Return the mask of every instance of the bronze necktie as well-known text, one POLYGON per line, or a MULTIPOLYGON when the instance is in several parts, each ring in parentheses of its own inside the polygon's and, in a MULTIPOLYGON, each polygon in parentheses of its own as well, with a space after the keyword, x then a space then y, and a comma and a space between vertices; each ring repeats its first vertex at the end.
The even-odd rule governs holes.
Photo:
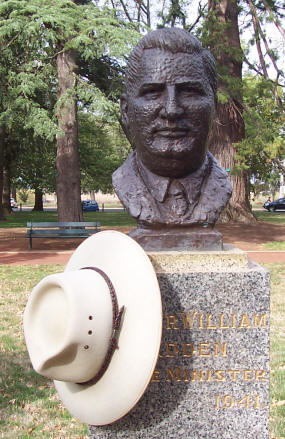
POLYGON ((174 214, 180 217, 184 215, 188 209, 188 205, 185 194, 184 189, 181 183, 174 179, 170 185, 168 192, 168 197, 169 197, 168 201, 170 209, 173 213, 174 214))

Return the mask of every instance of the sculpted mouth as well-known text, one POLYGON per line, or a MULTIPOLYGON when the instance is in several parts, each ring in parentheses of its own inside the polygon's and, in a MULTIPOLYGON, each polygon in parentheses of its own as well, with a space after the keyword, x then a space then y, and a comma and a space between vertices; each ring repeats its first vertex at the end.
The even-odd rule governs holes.
POLYGON ((152 141, 146 148, 152 157, 160 157, 167 160, 176 160, 181 161, 189 158, 189 154, 192 155, 195 148, 195 137, 189 135, 189 131, 184 130, 187 134, 182 135, 175 133, 172 135, 159 136, 157 131, 154 136, 152 141))
POLYGON ((155 129, 155 134, 163 137, 176 138, 182 137, 186 136, 189 130, 186 128, 161 128, 156 130, 155 129))

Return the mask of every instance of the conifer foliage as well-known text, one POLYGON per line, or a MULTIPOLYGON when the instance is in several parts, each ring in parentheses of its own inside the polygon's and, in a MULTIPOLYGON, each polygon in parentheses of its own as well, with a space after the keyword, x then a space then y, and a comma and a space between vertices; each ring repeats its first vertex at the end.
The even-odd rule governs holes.
POLYGON ((42 208, 40 201, 43 192, 57 190, 59 220, 76 221, 82 219, 80 200, 80 188, 110 190, 110 175, 127 153, 129 145, 122 139, 119 123, 119 99, 125 62, 132 47, 145 32, 156 27, 179 26, 197 35, 214 54, 217 60, 219 85, 217 115, 212 134, 210 148, 221 163, 229 172, 233 185, 233 196, 221 219, 225 221, 255 222, 249 203, 250 178, 265 180, 284 172, 283 162, 284 158, 284 74, 279 61, 281 49, 271 47, 271 36, 267 34, 267 22, 271 23, 279 34, 285 38, 282 22, 284 11, 280 0, 201 0, 195 13, 190 0, 166 0, 152 9, 150 1, 122 0, 107 0, 100 2, 88 0, 0 0, 0 221, 4 216, 2 200, 3 188, 9 199, 8 178, 18 185, 34 189, 38 195, 37 208, 42 208), (243 31, 252 28, 252 37, 245 39, 243 31), (252 46, 256 48, 257 57, 254 61, 250 54, 252 46), (3 182, 3 168, 6 176, 3 182))
MULTIPOLYGON (((28 143, 19 138, 20 131, 26 139, 26 130, 32 133, 34 144, 57 141, 56 169, 55 173, 58 202, 59 221, 77 221, 82 219, 80 196, 80 166, 78 148, 78 103, 83 108, 86 102, 98 115, 108 111, 114 111, 113 105, 100 90, 97 86, 78 74, 78 65, 90 62, 95 58, 99 60, 105 54, 119 58, 123 56, 137 37, 135 32, 124 23, 115 17, 112 11, 107 8, 98 8, 92 1, 72 0, 20 0, 0 0, 0 45, 1 53, 0 70, 1 76, 0 80, 1 94, 0 103, 1 113, 0 120, 1 148, 0 163, 4 160, 11 136, 17 139, 19 156, 23 148, 28 148, 30 153, 30 166, 33 167, 33 152, 28 143)), ((0 190, 2 179, 0 173, 0 190)), ((2 196, 0 192, 0 208, 2 196)), ((42 156, 43 161, 48 157, 42 156)))
MULTIPOLYGON (((151 10, 148 15, 153 18, 149 25, 153 27, 180 26, 199 37, 205 47, 209 48, 216 58, 218 70, 218 102, 215 121, 212 132, 209 147, 224 168, 228 170, 233 186, 233 195, 227 207, 219 219, 225 222, 234 221, 254 224, 256 220, 251 211, 249 200, 250 182, 252 178, 271 178, 272 172, 284 173, 283 161, 285 157, 284 124, 284 72, 281 67, 282 55, 282 48, 273 48, 271 35, 267 28, 268 23, 272 23, 281 37, 285 38, 285 32, 281 25, 284 17, 284 6, 280 0, 200 0, 197 9, 193 14, 192 0, 167 0, 159 4, 157 17, 151 10), (265 109, 268 108, 268 92, 272 95, 271 107, 274 114, 270 117, 265 109), (252 59, 252 48, 256 48, 257 60, 252 59), (251 106, 255 98, 259 103, 258 107, 251 106), (255 91, 250 100, 248 93, 250 89, 255 91), (246 67, 248 71, 243 78, 246 67)), ((148 7, 150 3, 138 2, 131 0, 110 1, 119 9, 118 14, 138 25, 142 25, 138 12, 141 4, 148 7), (124 14, 128 10, 128 15, 124 14)))

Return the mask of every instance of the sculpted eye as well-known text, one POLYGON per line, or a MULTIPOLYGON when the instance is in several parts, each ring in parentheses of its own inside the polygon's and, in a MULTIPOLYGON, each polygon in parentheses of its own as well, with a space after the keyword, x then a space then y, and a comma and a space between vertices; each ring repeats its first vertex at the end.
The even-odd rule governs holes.
POLYGON ((179 88, 180 93, 182 93, 189 96, 200 96, 204 95, 204 92, 200 88, 186 84, 182 84, 179 88))
POLYGON ((147 99, 154 99, 158 98, 163 90, 163 87, 159 85, 159 86, 154 85, 154 86, 143 87, 140 91, 139 95, 147 99))

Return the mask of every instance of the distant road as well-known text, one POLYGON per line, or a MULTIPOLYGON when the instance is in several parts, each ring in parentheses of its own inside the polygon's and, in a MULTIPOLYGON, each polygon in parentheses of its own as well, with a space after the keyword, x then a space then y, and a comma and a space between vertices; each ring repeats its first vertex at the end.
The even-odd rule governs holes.
MULTIPOLYGON (((53 211, 53 212, 57 211, 57 209, 52 207, 44 207, 44 211, 53 211)), ((22 211, 32 211, 33 208, 31 207, 22 206, 22 211)), ((13 209, 14 213, 15 212, 21 211, 20 210, 19 206, 17 209, 13 209)))
MULTIPOLYGON (((122 208, 104 208, 104 211, 107 212, 122 212, 125 210, 122 208)), ((55 212, 57 211, 57 208, 51 207, 45 207, 44 205, 44 211, 55 212)), ((22 211, 32 211, 32 207, 27 207, 23 206, 22 209, 22 211)), ((18 210, 19 212, 20 208, 16 209, 13 209, 13 211, 17 212, 18 210)), ((102 209, 100 209, 100 212, 102 212, 102 209)))
MULTIPOLYGON (((124 210, 125 209, 120 207, 118 208, 104 208, 104 211, 109 212, 123 212, 124 210)), ((45 207, 44 205, 44 211, 56 212, 57 210, 57 208, 53 207, 45 207)), ((22 210, 25 211, 31 211, 32 209, 32 207, 24 207, 23 205, 22 210)), ((268 212, 263 208, 256 208, 252 210, 255 211, 259 211, 268 212)), ((285 213, 285 210, 279 210, 279 209, 275 211, 279 213, 285 213)), ((18 209, 12 209, 16 212, 19 211, 19 207, 18 209)), ((100 207, 100 212, 102 212, 102 210, 100 207)))

